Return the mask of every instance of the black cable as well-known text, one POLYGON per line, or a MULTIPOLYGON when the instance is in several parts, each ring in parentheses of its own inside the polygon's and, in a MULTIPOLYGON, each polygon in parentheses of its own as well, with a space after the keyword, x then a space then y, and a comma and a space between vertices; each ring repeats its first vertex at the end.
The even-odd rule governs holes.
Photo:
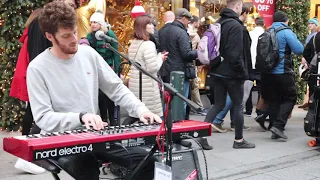
MULTIPOLYGON (((132 158, 130 152, 126 149, 128 148, 124 147, 121 143, 115 143, 115 145, 121 146, 124 150, 125 148, 125 152, 126 151, 128 155, 130 160, 130 164, 129 169, 131 173, 132 171, 132 158)), ((127 169, 127 176, 129 174, 127 169)))
MULTIPOLYGON (((113 144, 121 147, 127 152, 127 153, 130 159, 130 162, 129 171, 128 168, 127 170, 127 174, 125 175, 129 175, 129 172, 130 169, 130 174, 132 171, 132 158, 130 152, 126 149, 128 148, 124 147, 121 143, 115 143, 113 144)), ((122 180, 122 178, 114 178, 116 179, 108 178, 99 178, 102 179, 117 180, 122 180)))
POLYGON ((205 166, 206 174, 206 179, 208 180, 208 171, 206 157, 203 149, 199 141, 198 141, 194 138, 191 136, 186 135, 187 138, 191 139, 198 144, 198 145, 201 149, 202 153, 204 157, 205 166))

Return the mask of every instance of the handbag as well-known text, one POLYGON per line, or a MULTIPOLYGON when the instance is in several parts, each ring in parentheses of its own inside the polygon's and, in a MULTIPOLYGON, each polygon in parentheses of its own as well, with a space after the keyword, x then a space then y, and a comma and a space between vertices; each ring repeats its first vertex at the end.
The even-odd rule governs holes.
POLYGON ((196 78, 196 70, 194 65, 192 64, 186 64, 185 71, 185 75, 186 79, 192 79, 196 78))

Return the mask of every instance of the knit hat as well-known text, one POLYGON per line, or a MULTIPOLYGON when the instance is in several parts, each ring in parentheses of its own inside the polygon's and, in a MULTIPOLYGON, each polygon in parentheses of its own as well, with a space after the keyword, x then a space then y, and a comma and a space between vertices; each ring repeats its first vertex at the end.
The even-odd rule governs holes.
POLYGON ((287 22, 288 20, 287 14, 281 11, 278 11, 274 13, 273 17, 273 21, 276 22, 287 22))
POLYGON ((96 22, 100 24, 102 26, 106 26, 105 17, 103 13, 99 11, 98 11, 94 13, 93 13, 90 18, 90 22, 96 22))
POLYGON ((316 17, 311 19, 307 22, 310 23, 312 23, 316 25, 317 27, 318 25, 318 19, 316 17))
POLYGON ((133 8, 131 12, 131 16, 132 18, 136 18, 138 16, 145 15, 146 13, 145 9, 144 9, 139 0, 138 0, 135 2, 135 6, 133 8))

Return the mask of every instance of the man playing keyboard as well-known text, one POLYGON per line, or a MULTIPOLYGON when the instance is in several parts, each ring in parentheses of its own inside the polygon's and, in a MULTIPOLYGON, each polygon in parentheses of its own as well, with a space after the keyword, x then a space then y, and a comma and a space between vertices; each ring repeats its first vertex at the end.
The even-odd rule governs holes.
MULTIPOLYGON (((99 115, 98 102, 98 93, 100 89, 116 104, 127 110, 130 116, 140 118, 141 121, 145 123, 156 121, 161 122, 161 118, 150 112, 141 101, 140 101, 127 88, 99 54, 92 47, 78 45, 77 32, 77 19, 75 10, 67 4, 62 2, 52 2, 45 6, 39 18, 39 22, 42 32, 48 40, 52 42, 53 46, 47 49, 36 57, 29 65, 27 72, 27 85, 30 102, 35 122, 40 128, 42 133, 49 132, 59 132, 76 129, 84 124, 87 128, 92 127, 97 130, 103 129, 106 124, 101 119, 99 115)), ((133 168, 146 156, 148 152, 138 147, 131 147, 127 148, 130 154, 123 148, 115 146, 103 152, 94 154, 84 154, 59 158, 58 161, 63 168, 74 175, 77 180, 99 180, 99 166, 98 159, 113 162, 128 168, 133 168)), ((137 179, 153 179, 154 164, 155 158, 151 158, 137 179)))

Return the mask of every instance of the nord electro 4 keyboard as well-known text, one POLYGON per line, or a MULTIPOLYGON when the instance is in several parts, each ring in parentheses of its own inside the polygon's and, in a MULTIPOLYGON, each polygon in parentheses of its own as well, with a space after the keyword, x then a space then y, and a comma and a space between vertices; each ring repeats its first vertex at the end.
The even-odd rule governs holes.
MULTIPOLYGON (((70 131, 23 136, 11 137, 7 137, 3 139, 3 150, 28 161, 34 161, 44 159, 51 159, 65 156, 74 155, 85 153, 98 152, 102 152, 107 149, 108 149, 115 143, 120 143, 125 147, 140 146, 156 144, 156 136, 159 134, 160 124, 151 124, 147 125, 143 124, 130 124, 132 125, 111 126, 99 131, 88 129, 81 129, 70 131)), ((181 139, 186 139, 190 136, 196 138, 198 137, 211 136, 211 123, 189 120, 184 120, 173 124, 172 131, 172 138, 174 142, 181 139)), ((161 135, 165 135, 165 132, 161 132, 161 135)))

